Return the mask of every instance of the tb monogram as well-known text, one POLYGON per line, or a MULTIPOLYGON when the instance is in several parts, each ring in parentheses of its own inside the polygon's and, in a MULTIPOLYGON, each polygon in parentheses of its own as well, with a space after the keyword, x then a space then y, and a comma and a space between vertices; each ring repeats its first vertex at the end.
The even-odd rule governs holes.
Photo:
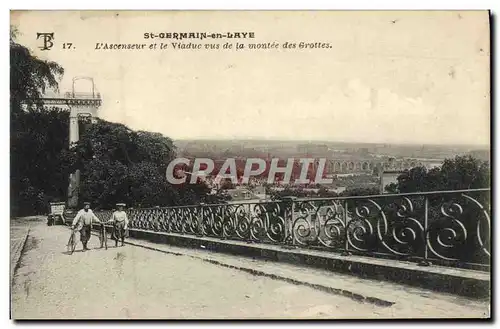
POLYGON ((54 45, 52 40, 54 39, 54 33, 37 33, 37 41, 41 36, 43 39, 43 46, 38 47, 43 51, 46 50, 50 50, 53 46, 54 45))

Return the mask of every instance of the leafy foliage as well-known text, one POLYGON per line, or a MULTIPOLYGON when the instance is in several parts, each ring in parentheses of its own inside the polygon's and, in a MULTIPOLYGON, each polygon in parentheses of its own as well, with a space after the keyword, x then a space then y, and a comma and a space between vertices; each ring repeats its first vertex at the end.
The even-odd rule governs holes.
POLYGON ((171 139, 157 133, 131 130, 124 125, 98 120, 98 122, 89 127, 78 143, 75 149, 78 166, 81 170, 81 181, 80 192, 81 200, 90 200, 94 203, 94 207, 110 209, 118 202, 124 202, 133 207, 146 207, 193 204, 205 201, 208 191, 208 187, 204 183, 172 185, 166 179, 166 169, 168 164, 175 156, 175 148, 171 139))
POLYGON ((40 99, 47 87, 52 88, 57 90, 59 78, 64 74, 64 70, 61 66, 54 62, 42 60, 31 54, 30 50, 15 41, 17 31, 12 27, 10 38, 10 94, 11 112, 21 112, 23 101, 30 109, 35 105, 42 106, 40 99))
POLYGON ((11 178, 11 214, 20 215, 43 213, 47 211, 47 202, 54 200, 60 200, 67 192, 67 177, 71 171, 73 163, 72 158, 67 149, 68 145, 68 113, 56 110, 52 111, 43 111, 40 106, 40 98, 47 87, 57 88, 57 81, 64 71, 59 65, 53 62, 43 61, 32 55, 29 49, 15 42, 16 31, 12 28, 10 42, 10 78, 11 148, 10 152, 11 178), (28 105, 23 109, 23 103, 28 105))
POLYGON ((57 90, 59 79, 65 71, 56 63, 42 60, 32 55, 30 50, 15 42, 16 32, 12 28, 10 43, 10 58, 11 162, 11 213, 15 216, 48 213, 48 202, 67 200, 68 176, 77 169, 81 169, 81 179, 80 202, 87 198, 101 208, 112 208, 116 202, 121 201, 135 207, 172 205, 197 203, 205 199, 208 191, 207 185, 201 184, 189 184, 173 186, 167 182, 165 176, 168 163, 176 155, 172 141, 160 134, 141 131, 132 131, 123 125, 102 121, 94 125, 80 123, 81 139, 75 149, 69 150, 69 112, 56 109, 44 109, 41 98, 48 87, 57 90))
POLYGON ((235 184, 232 182, 231 178, 224 178, 221 182, 221 184, 220 189, 225 190, 233 189, 235 188, 235 184))
POLYGON ((342 197, 370 195, 375 195, 379 194, 378 188, 359 188, 347 189, 340 193, 328 190, 325 186, 321 186, 317 189, 305 189, 301 187, 293 188, 287 187, 280 191, 277 191, 269 188, 265 189, 272 199, 277 200, 288 197, 307 198, 307 197, 316 198, 325 198, 342 197))
MULTIPOLYGON (((444 237, 443 232, 447 233, 452 226, 456 231, 456 236, 448 236, 450 240, 458 243, 454 248, 456 257, 473 260, 477 262, 487 262, 487 258, 480 250, 476 236, 479 228, 483 237, 489 234, 485 224, 478 226, 478 221, 484 220, 483 211, 475 202, 463 197, 461 193, 428 195, 428 211, 429 239, 435 242, 440 234, 444 237), (469 238, 465 239, 467 231, 469 238)), ((467 155, 445 160, 441 168, 435 168, 428 170, 422 167, 417 167, 405 172, 398 177, 398 183, 387 186, 385 190, 391 193, 406 193, 432 191, 448 191, 486 188, 490 188, 490 166, 488 162, 467 155)), ((423 219, 425 215, 424 197, 410 197, 415 209, 413 216, 419 219, 423 219)), ((490 194, 483 192, 467 192, 468 196, 473 198, 487 210, 490 206, 490 194)), ((396 209, 391 213, 387 212, 390 218, 397 218, 396 209)), ((435 244, 435 249, 441 245, 435 244)))
POLYGON ((395 192, 406 193, 428 191, 458 190, 484 188, 490 187, 490 167, 489 162, 480 160, 468 155, 464 156, 458 156, 453 159, 446 159, 441 168, 435 168, 428 170, 424 167, 416 167, 401 174, 398 178, 398 184, 391 184, 384 189, 389 192, 395 192))
POLYGON ((17 113, 11 124, 11 197, 11 210, 14 215, 21 215, 47 212, 47 203, 51 201, 59 201, 64 200, 67 193, 68 176, 73 171, 75 163, 72 155, 68 150, 68 128, 69 114, 66 112, 53 110, 49 111, 35 111, 17 113))

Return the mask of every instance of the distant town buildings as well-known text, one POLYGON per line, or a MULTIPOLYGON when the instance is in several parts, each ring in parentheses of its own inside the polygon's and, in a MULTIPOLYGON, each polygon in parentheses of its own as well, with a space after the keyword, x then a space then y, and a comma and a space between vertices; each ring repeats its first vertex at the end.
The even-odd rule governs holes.
MULTIPOLYGON (((413 146, 382 144, 304 142, 300 143, 271 141, 204 141, 192 142, 188 141, 180 144, 179 153, 192 160, 197 157, 206 157, 212 159, 215 165, 214 173, 203 178, 214 194, 221 193, 221 189, 234 201, 246 201, 253 202, 266 200, 266 188, 277 191, 288 189, 299 189, 306 192, 317 193, 318 189, 322 187, 339 194, 346 190, 361 188, 380 188, 380 192, 385 193, 384 189, 388 184, 397 182, 397 176, 402 172, 421 165, 429 169, 442 166, 446 149, 430 146, 413 146), (310 165, 307 178, 314 180, 319 168, 320 159, 326 159, 323 177, 333 179, 333 183, 320 186, 313 181, 309 184, 295 184, 301 172, 300 158, 312 158, 316 160, 310 165), (275 158, 281 159, 278 166, 282 167, 286 166, 288 159, 293 158, 295 162, 290 183, 276 179, 273 184, 268 184, 268 172, 271 162, 275 158), (241 178, 248 158, 259 158, 265 161, 267 168, 259 177, 251 177, 247 184, 242 183, 241 178), (229 157, 235 159, 239 179, 235 182, 230 182, 228 178, 218 175, 218 170, 229 157), (431 158, 424 155, 440 155, 444 156, 431 158)), ((479 155, 484 158, 490 156, 483 151, 475 151, 474 155, 479 155)))
POLYGON ((322 156, 320 155, 328 154, 329 150, 329 149, 327 145, 319 144, 299 144, 297 147, 297 153, 302 156, 322 156))
POLYGON ((229 204, 236 203, 258 203, 258 202, 270 200, 270 196, 266 194, 266 191, 264 187, 259 187, 252 190, 245 187, 238 186, 234 189, 225 190, 222 192, 230 197, 229 204))

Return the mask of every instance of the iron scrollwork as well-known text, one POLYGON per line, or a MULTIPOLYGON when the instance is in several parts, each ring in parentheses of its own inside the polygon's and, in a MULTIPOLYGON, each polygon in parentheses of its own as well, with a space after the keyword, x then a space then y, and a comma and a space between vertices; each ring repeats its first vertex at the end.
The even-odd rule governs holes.
MULTIPOLYGON (((489 194, 490 189, 417 193, 401 195, 387 195, 314 199, 295 199, 291 201, 249 202, 211 205, 182 206, 128 210, 129 228, 160 232, 210 236, 218 238, 321 248, 333 251, 351 251, 370 256, 384 254, 402 259, 421 258, 444 261, 489 264, 491 256, 490 235, 491 226, 490 209, 485 197, 489 194)), ((100 211, 95 213, 101 221, 108 221, 112 211, 100 211)))

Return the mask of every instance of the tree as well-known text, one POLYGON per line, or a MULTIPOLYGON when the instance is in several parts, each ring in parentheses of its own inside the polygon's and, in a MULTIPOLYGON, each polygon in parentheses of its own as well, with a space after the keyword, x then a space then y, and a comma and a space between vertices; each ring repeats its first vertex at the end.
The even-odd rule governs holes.
POLYGON ((78 167, 81 171, 81 184, 80 188, 81 202, 85 199, 93 201, 99 208, 110 209, 118 202, 124 202, 133 207, 145 207, 196 204, 205 201, 209 191, 208 187, 203 183, 199 181, 195 184, 190 184, 188 180, 185 184, 173 185, 166 180, 166 169, 169 162, 177 155, 172 140, 160 134, 141 131, 134 131, 123 125, 102 120, 98 120, 81 137, 75 148, 78 167))
POLYGON ((15 42, 16 34, 15 28, 11 28, 10 45, 10 108, 11 120, 10 124, 11 134, 10 161, 11 173, 11 212, 12 216, 47 213, 49 201, 59 201, 66 196, 68 178, 73 166, 73 160, 68 150, 68 125, 69 117, 68 113, 58 110, 44 111, 40 99, 47 87, 57 89, 59 79, 64 71, 57 63, 41 60, 31 54, 30 50, 15 42))
POLYGON ((394 194, 398 193, 398 184, 396 183, 391 183, 384 187, 384 189, 387 193, 394 194))
POLYGON ((357 196, 361 196, 378 195, 379 193, 379 189, 377 188, 355 188, 351 189, 347 189, 339 194, 343 197, 357 196))
MULTIPOLYGON (((398 181, 396 189, 398 192, 405 193, 429 191, 433 191, 456 190, 484 188, 490 187, 490 169, 489 162, 480 160, 468 155, 464 156, 458 156, 453 159, 446 159, 441 168, 435 168, 428 170, 424 167, 417 167, 406 171, 398 177, 398 181)), ((390 186, 392 190, 396 186, 390 186)))
POLYGON ((42 60, 31 54, 30 50, 16 42, 17 30, 11 26, 10 43, 10 105, 11 113, 16 113, 22 111, 22 103, 25 103, 30 109, 36 104, 39 108, 42 104, 40 99, 47 88, 58 89, 58 82, 64 73, 64 69, 61 66, 54 62, 42 60))
MULTIPOLYGON (((474 202, 466 198, 460 193, 440 193, 426 196, 428 203, 427 215, 424 206, 425 198, 417 195, 410 197, 414 209, 412 217, 422 220, 426 215, 428 219, 429 240, 434 241, 433 247, 437 252, 445 253, 452 249, 454 254, 449 256, 471 261, 478 262, 487 261, 484 254, 479 251, 477 233, 481 227, 483 237, 489 234, 487 226, 484 222, 478 227, 478 221, 484 221, 483 210, 474 202), (456 241, 457 245, 450 249, 445 247, 440 243, 435 242, 447 235, 452 241, 456 241), (450 228, 455 228, 454 234, 450 235, 450 228)), ((449 191, 490 188, 490 166, 488 162, 467 155, 445 160, 441 168, 428 169, 421 167, 414 168, 405 172, 399 176, 397 184, 392 184, 386 187, 386 191, 404 193, 435 191, 449 191)), ((478 192, 467 192, 466 194, 476 200, 487 210, 490 205, 490 193, 478 192)), ((391 213, 387 212, 388 218, 398 218, 394 206, 391 213)))
POLYGON ((220 190, 226 190, 233 189, 235 188, 235 184, 232 182, 231 178, 224 178, 221 182, 220 190))
POLYGON ((175 157, 175 148, 171 139, 160 134, 143 131, 133 131, 123 125, 100 120, 94 125, 82 124, 81 137, 75 149, 69 150, 69 112, 55 109, 44 109, 42 97, 47 87, 57 90, 59 79, 65 71, 57 63, 41 60, 32 55, 29 49, 15 42, 16 31, 12 30, 10 42, 11 84, 10 83, 11 133, 11 212, 14 216, 47 213, 49 201, 61 201, 67 199, 68 175, 77 169, 81 169, 80 201, 91 200, 100 208, 112 208, 117 201, 125 202, 132 206, 161 206, 194 204, 204 201, 207 197, 209 190, 205 183, 172 185, 165 180, 167 164, 175 157))

